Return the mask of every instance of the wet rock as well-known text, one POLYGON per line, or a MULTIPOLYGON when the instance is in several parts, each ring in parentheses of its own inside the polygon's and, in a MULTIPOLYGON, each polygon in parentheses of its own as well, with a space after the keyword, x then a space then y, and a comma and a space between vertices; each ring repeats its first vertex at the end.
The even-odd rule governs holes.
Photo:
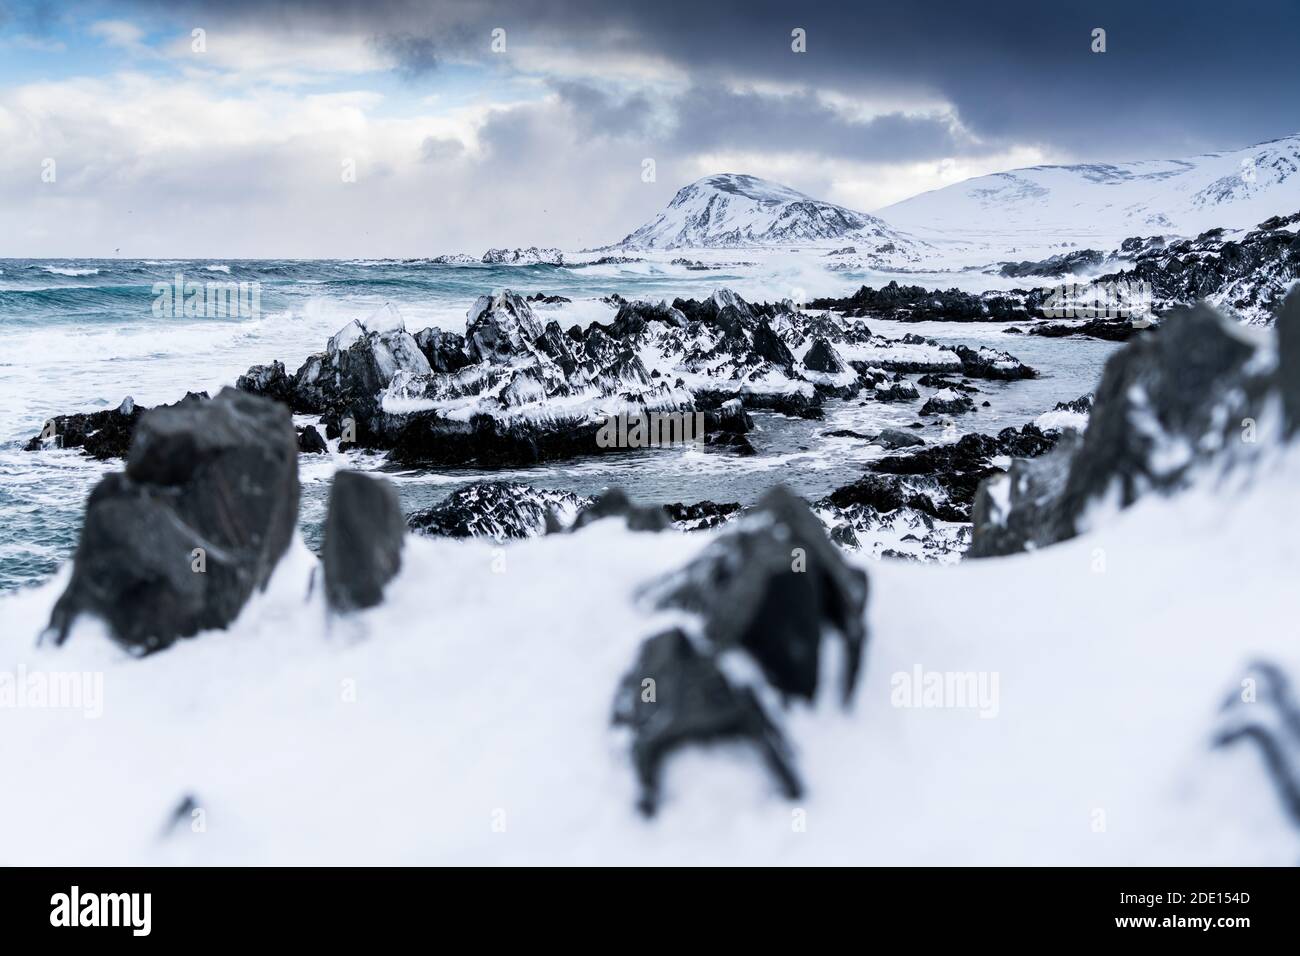
POLYGON ((126 455, 136 426, 145 410, 138 407, 128 395, 116 409, 56 416, 46 422, 40 434, 30 439, 24 446, 25 451, 38 451, 48 448, 81 448, 88 455, 99 460, 126 455))
POLYGON ((969 396, 950 389, 945 389, 936 393, 927 400, 920 410, 920 415, 955 414, 960 414, 973 411, 975 407, 973 401, 969 396))
POLYGON ((253 591, 265 586, 295 532, 299 493, 295 436, 288 410, 281 404, 228 387, 211 401, 189 401, 155 409, 141 417, 124 471, 105 476, 91 493, 69 585, 53 609, 48 633, 61 644, 79 614, 90 613, 105 619, 117 641, 141 653, 156 650, 205 629, 226 627, 237 615, 253 591))
POLYGON ((440 373, 453 373, 471 364, 471 359, 465 353, 465 341, 463 336, 453 332, 445 332, 435 327, 418 331, 414 336, 417 346, 424 355, 432 371, 440 373))
POLYGON ((579 511, 591 504, 592 499, 569 491, 538 489, 521 483, 495 481, 475 483, 459 489, 434 507, 411 514, 407 519, 408 527, 420 534, 458 538, 486 537, 498 540, 519 539, 537 536, 548 532, 548 520, 553 521, 550 529, 558 530, 571 524, 579 511))
POLYGON ((274 361, 268 365, 255 365, 250 367, 248 371, 237 379, 236 388, 250 393, 281 402, 292 408, 294 404, 294 382, 287 374, 284 364, 279 361, 274 361))
POLYGON ((325 440, 314 426, 308 425, 299 430, 297 436, 297 444, 299 452, 313 454, 329 453, 329 449, 325 440))
POLYGON ((341 469, 333 478, 324 529, 321 554, 327 602, 334 611, 345 612, 373 607, 382 601, 385 586, 399 572, 406 528, 396 487, 385 478, 341 469))
POLYGON ((889 449, 895 449, 916 446, 921 446, 925 444, 924 440, 918 436, 899 429, 883 428, 873 441, 889 449))
POLYGON ((717 527, 728 522, 739 515, 742 510, 741 505, 735 502, 725 503, 716 503, 709 500, 692 504, 674 503, 662 506, 674 526, 680 530, 689 531, 702 530, 717 527))

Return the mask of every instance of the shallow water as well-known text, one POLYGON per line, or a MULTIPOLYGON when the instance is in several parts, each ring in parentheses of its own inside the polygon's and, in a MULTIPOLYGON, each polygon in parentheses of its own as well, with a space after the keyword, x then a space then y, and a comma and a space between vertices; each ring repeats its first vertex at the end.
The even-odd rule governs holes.
MULTIPOLYGON (((567 295, 572 304, 535 307, 543 320, 557 319, 563 327, 612 318, 613 310, 597 299, 614 291, 630 298, 702 297, 725 285, 757 299, 780 297, 791 284, 770 267, 700 272, 654 263, 586 267, 450 266, 419 262, 98 260, 0 260, 0 493, 0 590, 37 582, 50 575, 75 547, 85 496, 98 478, 121 463, 91 461, 75 451, 23 452, 21 446, 51 415, 116 406, 127 394, 143 405, 174 401, 190 390, 218 391, 253 364, 282 359, 291 372, 349 319, 365 317, 388 301, 396 305, 411 332, 431 325, 462 331, 467 309, 478 295, 501 289, 567 295), (173 283, 178 272, 187 280, 260 282, 261 314, 254 318, 173 318, 154 315, 154 283, 173 283)), ((824 431, 902 426, 917 420, 918 403, 895 404, 830 402, 825 422, 810 422, 754 412, 756 457, 745 459, 692 446, 647 450, 503 472, 392 472, 408 511, 429 506, 464 484, 492 477, 590 494, 618 485, 643 502, 752 501, 775 482, 786 482, 805 495, 820 496, 860 475, 863 461, 882 453, 859 440, 825 437, 824 431)), ((1018 383, 976 382, 990 404, 956 422, 959 431, 992 431, 1031 420, 1054 405, 1093 389, 1102 363, 1115 347, 1112 343, 1007 335, 995 324, 872 322, 872 331, 894 337, 911 331, 946 342, 990 345, 1010 351, 1042 372, 1042 378, 1018 383)), ((335 456, 302 456, 302 526, 310 544, 317 538, 331 474, 338 467, 381 468, 381 456, 354 452, 335 456)), ((838 294, 866 282, 879 286, 889 278, 836 273, 810 284, 805 269, 796 276, 811 295, 838 294)), ((939 439, 942 426, 930 423, 920 435, 939 439)), ((920 284, 951 286, 951 276, 932 282, 909 276, 920 284)))

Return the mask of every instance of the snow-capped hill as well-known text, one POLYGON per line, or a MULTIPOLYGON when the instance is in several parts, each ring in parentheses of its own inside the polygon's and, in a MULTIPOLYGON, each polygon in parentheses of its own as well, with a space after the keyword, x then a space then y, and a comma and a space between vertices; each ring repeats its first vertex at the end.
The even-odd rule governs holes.
POLYGON ((1274 215, 1285 215, 1300 209, 1300 134, 1248 147, 1181 159, 1122 163, 1030 167, 974 178, 893 204, 879 211, 895 226, 924 236, 930 232, 987 246, 1048 247, 1065 239, 1079 246, 1113 247, 1127 237, 1157 235, 1194 236, 1210 228, 1246 229, 1274 215))
POLYGON ((619 242, 620 247, 639 249, 703 248, 794 245, 851 239, 865 245, 860 253, 886 255, 913 252, 914 242, 874 216, 817 200, 783 185, 742 174, 721 174, 705 177, 681 189, 663 212, 619 242))

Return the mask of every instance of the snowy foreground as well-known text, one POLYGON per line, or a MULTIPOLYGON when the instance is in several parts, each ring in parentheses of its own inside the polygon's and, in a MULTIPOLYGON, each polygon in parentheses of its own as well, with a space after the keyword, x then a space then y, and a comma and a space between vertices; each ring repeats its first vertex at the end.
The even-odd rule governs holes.
POLYGON ((1207 480, 1175 498, 1147 497, 1090 533, 1032 554, 939 567, 856 559, 871 577, 865 670, 852 711, 845 715, 827 692, 812 709, 795 705, 782 715, 808 794, 788 803, 749 747, 688 748, 669 758, 659 816, 642 818, 624 732, 610 727, 611 698, 643 639, 663 624, 634 599, 639 585, 686 562, 720 533, 633 533, 619 519, 508 546, 407 536, 403 568, 377 609, 328 621, 319 585, 306 597, 315 558, 299 542, 229 631, 208 633, 136 660, 108 640, 101 624, 83 617, 62 649, 33 645, 69 575, 0 599, 4 669, 103 672, 102 716, 71 709, 0 709, 0 744, 9 773, 0 794, 0 864, 679 863, 904 864, 1295 864, 1300 843, 1255 745, 1211 748, 1223 701, 1239 691, 1247 663, 1262 656, 1297 674, 1295 570, 1300 559, 1300 519, 1293 502, 1300 461, 1296 447, 1225 485, 1207 480), (917 670, 983 672, 989 697, 951 708, 902 707, 899 687, 917 670))

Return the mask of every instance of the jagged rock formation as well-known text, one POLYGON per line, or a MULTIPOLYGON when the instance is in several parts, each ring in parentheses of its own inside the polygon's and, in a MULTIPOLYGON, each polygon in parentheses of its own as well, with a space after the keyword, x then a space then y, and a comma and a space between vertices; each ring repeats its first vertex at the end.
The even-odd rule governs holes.
POLYGON ((659 801, 659 771, 665 755, 681 746, 724 738, 755 742, 789 798, 802 791, 784 737, 752 689, 735 684, 720 663, 727 654, 747 655, 780 697, 816 698, 824 630, 836 632, 844 644, 839 694, 846 708, 852 700, 867 636, 864 616, 869 587, 865 573, 846 564, 806 504, 780 486, 768 493, 749 517, 741 519, 682 570, 648 584, 640 596, 650 607, 687 612, 693 622, 688 631, 679 628, 648 638, 615 696, 614 721, 633 728, 632 756, 641 784, 640 809, 653 815, 659 801))
POLYGON ((470 310, 464 337, 432 328, 410 336, 393 310, 343 329, 290 379, 272 366, 253 368, 240 382, 249 390, 265 389, 295 409, 321 413, 330 439, 387 451, 391 460, 404 465, 507 467, 616 450, 596 440, 610 418, 642 419, 705 412, 705 445, 753 455, 746 409, 765 409, 806 418, 820 418, 825 397, 849 398, 866 391, 882 402, 916 400, 920 394, 900 376, 906 372, 954 372, 979 378, 1016 379, 1037 374, 1004 351, 942 345, 915 335, 892 341, 872 334, 865 324, 799 312, 789 302, 756 305, 725 289, 702 301, 676 299, 672 304, 619 301, 614 321, 563 331, 557 322, 543 324, 526 300, 510 292, 481 297, 470 310))
POLYGON ((1294 342, 1300 327, 1300 290, 1290 294, 1276 324, 1277 363, 1271 360, 1269 346, 1205 305, 1169 314, 1159 331, 1133 341, 1108 361, 1081 441, 1068 443, 1036 461, 1015 462, 1007 477, 982 487, 975 505, 972 556, 990 556, 1039 547, 1075 536, 1088 507, 1104 499, 1126 508, 1143 494, 1179 488, 1195 470, 1217 463, 1228 468, 1249 457, 1254 430, 1268 420, 1268 403, 1274 395, 1280 400, 1286 430, 1300 422, 1300 356, 1294 342))
POLYGON ((289 414, 284 406, 228 387, 211 401, 188 401, 150 411, 140 420, 124 471, 105 476, 91 493, 70 582, 52 611, 48 633, 61 644, 78 615, 89 612, 106 620, 116 640, 138 652, 150 652, 205 629, 227 627, 255 589, 264 587, 294 534, 299 495, 296 442, 289 414))
POLYGON ((554 491, 511 482, 481 482, 461 488, 433 507, 410 515, 407 520, 410 529, 420 534, 458 538, 485 537, 500 540, 534 537, 546 533, 549 521, 562 528, 571 524, 579 511, 590 503, 592 499, 566 491, 554 491))
POLYGON ((1157 313, 1204 299, 1252 324, 1270 324, 1289 290, 1300 278, 1300 212, 1284 217, 1273 217, 1236 239, 1227 238, 1223 229, 1212 229, 1192 239, 1145 244, 1135 254, 1131 266, 1097 278, 1095 282, 1144 282, 1150 287, 1157 313))

